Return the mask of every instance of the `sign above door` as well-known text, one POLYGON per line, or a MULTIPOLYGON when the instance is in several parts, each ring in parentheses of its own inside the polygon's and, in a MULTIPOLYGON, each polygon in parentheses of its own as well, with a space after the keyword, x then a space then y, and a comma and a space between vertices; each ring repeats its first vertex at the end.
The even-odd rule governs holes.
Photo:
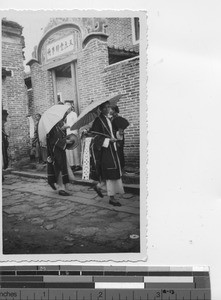
POLYGON ((79 50, 79 37, 77 33, 77 32, 72 34, 55 41, 51 43, 46 46, 46 61, 56 58, 61 55, 71 52, 73 53, 79 50))

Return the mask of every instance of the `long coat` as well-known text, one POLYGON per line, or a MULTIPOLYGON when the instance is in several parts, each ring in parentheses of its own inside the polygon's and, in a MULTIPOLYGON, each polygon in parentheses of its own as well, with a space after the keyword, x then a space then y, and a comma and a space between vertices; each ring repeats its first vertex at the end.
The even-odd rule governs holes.
POLYGON ((35 154, 35 158, 37 158, 41 160, 42 158, 41 148, 39 138, 38 129, 39 121, 38 121, 35 126, 34 132, 34 136, 32 142, 32 147, 35 148, 36 152, 35 154))
POLYGON ((52 129, 47 136, 47 154, 48 156, 47 167, 48 183, 56 183, 60 172, 62 173, 62 180, 64 184, 68 183, 69 181, 67 169, 66 154, 65 149, 66 151, 66 135, 65 131, 61 129, 61 128, 64 123, 65 122, 61 121, 55 125, 52 129))
POLYGON ((3 164, 3 169, 7 169, 9 163, 8 154, 7 152, 9 144, 8 140, 8 136, 5 132, 3 128, 2 129, 2 148, 3 164))
POLYGON ((113 143, 109 142, 109 146, 106 148, 102 146, 104 142, 105 138, 111 138, 111 132, 107 121, 105 116, 101 114, 99 117, 97 117, 93 123, 91 130, 92 132, 96 132, 93 139, 91 146, 91 161, 90 159, 91 167, 91 173, 90 175, 91 179, 100 181, 103 180, 108 180, 108 179, 112 180, 121 179, 121 173, 119 159, 117 152, 113 143))
MULTIPOLYGON (((125 165, 124 148, 125 142, 125 138, 123 133, 123 138, 122 140, 118 140, 116 143, 118 156, 120 161, 121 169, 124 169, 125 165)), ((117 130, 118 131, 119 129, 115 123, 113 117, 112 122, 113 132, 116 139, 117 130)))

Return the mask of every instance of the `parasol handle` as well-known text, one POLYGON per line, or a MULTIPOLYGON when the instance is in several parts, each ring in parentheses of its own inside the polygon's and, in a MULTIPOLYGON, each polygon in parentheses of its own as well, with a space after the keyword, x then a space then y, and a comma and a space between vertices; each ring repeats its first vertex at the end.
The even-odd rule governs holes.
POLYGON ((111 138, 109 135, 101 133, 94 131, 90 131, 88 132, 92 133, 104 136, 108 138, 111 138))

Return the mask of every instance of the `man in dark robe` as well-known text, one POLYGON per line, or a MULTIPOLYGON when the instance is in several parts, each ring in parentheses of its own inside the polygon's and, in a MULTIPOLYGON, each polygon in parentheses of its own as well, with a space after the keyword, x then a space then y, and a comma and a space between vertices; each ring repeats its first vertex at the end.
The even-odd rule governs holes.
MULTIPOLYGON (((9 144, 8 140, 8 136, 5 131, 5 123, 7 122, 7 118, 8 114, 7 110, 2 110, 2 167, 4 170, 8 168, 9 161, 8 156, 8 152, 7 154, 9 144)), ((2 176, 2 180, 4 181, 4 176, 2 176)))
POLYGON ((123 194, 124 192, 123 186, 121 178, 122 175, 121 170, 119 159, 117 152, 116 142, 117 140, 114 136, 111 122, 107 116, 108 116, 110 109, 110 102, 106 102, 99 107, 101 112, 100 116, 96 118, 94 122, 90 131, 94 134, 94 136, 91 147, 91 179, 99 182, 94 188, 98 195, 102 197, 101 189, 104 185, 106 186, 107 194, 110 198, 109 203, 115 206, 122 206, 114 197, 116 193, 123 194))
POLYGON ((47 152, 48 156, 47 163, 47 167, 48 183, 54 190, 58 190, 59 195, 64 196, 69 196, 70 194, 65 191, 66 187, 65 186, 69 181, 67 166, 66 155, 65 151, 68 144, 72 143, 66 139, 66 131, 64 128, 65 123, 64 118, 55 125, 47 135, 47 152))
POLYGON ((35 157, 38 163, 42 162, 42 153, 39 139, 38 130, 38 126, 41 116, 38 112, 35 116, 36 122, 34 130, 34 137, 32 141, 32 147, 35 148, 35 157))
POLYGON ((124 149, 125 141, 124 134, 124 130, 118 126, 117 125, 115 121, 115 120, 118 116, 119 112, 119 110, 118 106, 112 106, 111 108, 112 112, 112 116, 111 120, 113 129, 114 135, 118 140, 116 144, 117 145, 117 149, 118 155, 120 162, 122 171, 123 169, 124 171, 125 164, 124 149))

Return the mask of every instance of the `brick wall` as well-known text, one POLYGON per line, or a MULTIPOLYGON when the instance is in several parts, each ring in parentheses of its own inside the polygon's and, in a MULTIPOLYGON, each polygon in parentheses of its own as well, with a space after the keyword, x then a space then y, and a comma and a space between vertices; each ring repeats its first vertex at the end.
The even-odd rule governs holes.
POLYGON ((140 107, 139 78, 139 57, 132 59, 114 64, 105 68, 105 72, 104 81, 106 89, 109 93, 118 93, 125 94, 119 101, 118 105, 120 111, 120 115, 125 118, 129 121, 130 125, 125 131, 125 152, 126 166, 129 166, 137 168, 139 167, 139 147, 140 143, 139 136, 139 111, 140 107))
POLYGON ((53 87, 52 76, 51 71, 48 71, 42 70, 42 66, 40 65, 36 62, 35 62, 30 66, 31 72, 32 83, 34 102, 34 112, 37 113, 43 114, 45 110, 46 110, 54 104, 54 96, 53 87))
POLYGON ((103 81, 104 69, 108 64, 108 57, 107 44, 106 42, 102 42, 95 38, 89 42, 84 50, 79 54, 77 62, 77 76, 79 97, 79 101, 80 111, 82 111, 92 100, 95 101, 100 99, 104 96, 105 92, 105 86, 103 81))
POLYGON ((107 25, 108 42, 108 46, 113 46, 113 45, 118 48, 119 47, 123 47, 136 50, 139 51, 139 45, 133 43, 132 28, 132 19, 130 18, 107 18, 107 22, 108 26, 107 25))
POLYGON ((27 157, 29 149, 29 133, 27 116, 28 110, 28 101, 24 78, 23 54, 22 53, 24 45, 24 41, 22 35, 22 28, 16 23, 4 20, 2 28, 2 67, 6 67, 13 72, 11 77, 7 77, 2 80, 2 96, 3 108, 8 110, 9 115, 6 125, 6 131, 9 136, 9 156, 11 165, 15 161, 17 161, 24 157, 27 157))
POLYGON ((34 106, 33 90, 34 89, 29 89, 27 90, 28 100, 28 113, 29 115, 33 115, 35 111, 34 106))

